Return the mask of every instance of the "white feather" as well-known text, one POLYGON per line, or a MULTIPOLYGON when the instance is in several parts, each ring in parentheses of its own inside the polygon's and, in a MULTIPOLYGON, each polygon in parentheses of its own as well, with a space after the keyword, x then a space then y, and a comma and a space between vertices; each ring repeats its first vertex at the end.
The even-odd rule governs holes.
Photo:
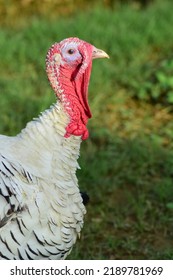
POLYGON ((83 217, 85 213, 85 208, 82 202, 78 187, 78 182, 75 174, 78 167, 78 161, 81 138, 73 136, 69 138, 64 138, 65 128, 68 123, 68 118, 60 104, 57 103, 38 118, 27 124, 26 128, 19 134, 14 137, 9 137, 0 135, 0 233, 0 258, 15 259, 45 259, 63 259, 70 251, 80 231, 83 224, 83 217))

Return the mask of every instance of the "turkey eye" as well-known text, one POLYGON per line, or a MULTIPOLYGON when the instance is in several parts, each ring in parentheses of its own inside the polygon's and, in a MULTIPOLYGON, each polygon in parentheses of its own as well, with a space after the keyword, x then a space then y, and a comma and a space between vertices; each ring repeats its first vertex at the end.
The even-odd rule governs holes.
POLYGON ((74 53, 76 51, 73 49, 69 49, 68 51, 68 55, 69 53, 70 55, 74 53))

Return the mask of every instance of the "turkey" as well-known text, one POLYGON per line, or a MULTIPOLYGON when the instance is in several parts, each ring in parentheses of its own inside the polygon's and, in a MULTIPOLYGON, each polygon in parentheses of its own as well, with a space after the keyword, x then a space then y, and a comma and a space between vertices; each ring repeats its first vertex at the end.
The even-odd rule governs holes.
POLYGON ((77 162, 81 141, 87 139, 89 135, 87 127, 87 121, 91 117, 91 113, 88 103, 88 88, 93 59, 108 57, 105 52, 82 40, 71 37, 53 45, 49 50, 46 57, 46 70, 48 78, 56 96, 56 103, 38 117, 27 124, 25 128, 16 136, 12 137, 0 135, 0 259, 16 260, 21 259, 65 259, 70 252, 82 228, 84 215, 86 211, 82 197, 79 188, 75 170, 79 167, 77 162))

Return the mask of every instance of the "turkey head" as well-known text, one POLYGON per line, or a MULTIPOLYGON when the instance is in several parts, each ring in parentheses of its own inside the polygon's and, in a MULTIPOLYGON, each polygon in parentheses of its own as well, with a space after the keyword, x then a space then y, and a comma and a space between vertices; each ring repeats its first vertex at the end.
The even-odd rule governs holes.
POLYGON ((77 136, 81 136, 83 140, 87 139, 89 135, 87 127, 86 127, 88 119, 91 118, 91 112, 88 103, 88 89, 90 77, 92 66, 92 60, 96 58, 100 58, 109 57, 104 51, 98 49, 92 45, 84 41, 74 37, 72 37, 64 40, 59 43, 55 43, 49 50, 46 59, 46 69, 49 81, 56 95, 64 107, 64 109, 68 115, 69 119, 69 122, 66 128, 66 132, 64 136, 67 138, 73 135, 77 136))

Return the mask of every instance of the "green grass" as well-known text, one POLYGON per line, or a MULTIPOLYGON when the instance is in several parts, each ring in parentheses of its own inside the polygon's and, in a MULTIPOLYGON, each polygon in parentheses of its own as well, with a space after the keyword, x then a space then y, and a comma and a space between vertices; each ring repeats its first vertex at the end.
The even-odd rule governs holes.
POLYGON ((96 259, 164 259, 173 257, 172 244, 172 230, 173 214, 171 202, 173 197, 172 176, 173 154, 165 149, 158 146, 152 141, 139 139, 129 140, 118 139, 100 145, 95 138, 92 142, 83 144, 81 164, 82 164, 82 171, 78 172, 80 184, 83 190, 87 190, 91 198, 83 232, 80 242, 78 242, 69 258, 96 259))
MULTIPOLYGON (((134 6, 129 5, 117 6, 114 10, 99 6, 88 7, 87 12, 77 11, 73 16, 62 18, 57 18, 32 17, 26 22, 9 27, 5 26, 0 28, 0 113, 0 130, 2 134, 14 135, 20 131, 29 120, 48 107, 55 99, 46 78, 44 62, 46 53, 51 44, 69 36, 77 36, 92 43, 99 48, 106 50, 110 54, 111 60, 94 61, 90 87, 89 99, 94 118, 89 122, 90 138, 82 144, 80 162, 82 168, 78 173, 80 187, 90 195, 90 200, 81 237, 68 259, 173 259, 173 139, 172 102, 165 103, 161 85, 158 83, 162 100, 146 98, 147 94, 155 93, 157 83, 151 79, 153 74, 157 76, 159 63, 172 56, 173 34, 172 30, 173 22, 172 12, 173 4, 169 1, 156 1, 145 9, 138 9, 134 6), (145 91, 145 98, 141 98, 141 89, 145 89, 148 78, 150 82, 150 92, 145 91)), ((162 66, 161 70, 166 78, 167 68, 162 66)))

